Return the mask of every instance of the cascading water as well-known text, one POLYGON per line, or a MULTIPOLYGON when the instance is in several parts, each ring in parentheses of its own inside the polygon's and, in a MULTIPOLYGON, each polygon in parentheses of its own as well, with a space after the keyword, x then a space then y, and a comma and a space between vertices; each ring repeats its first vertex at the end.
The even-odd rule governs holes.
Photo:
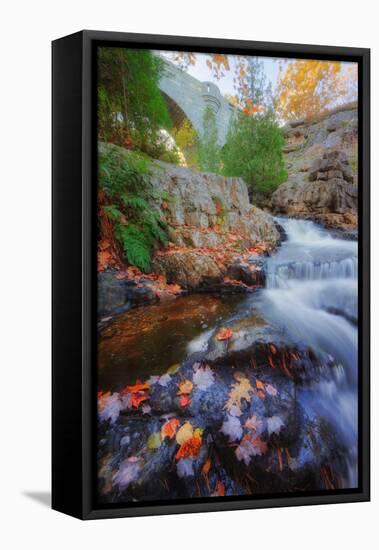
POLYGON ((319 415, 326 417, 350 453, 346 458, 349 473, 343 484, 348 487, 356 487, 357 437, 357 314, 358 279, 357 242, 335 238, 311 221, 277 218, 288 236, 278 252, 267 260, 267 285, 261 296, 259 307, 265 319, 283 330, 292 341, 297 341, 310 347, 317 353, 326 354, 340 366, 331 370, 326 377, 299 392, 299 399, 310 418, 319 415))

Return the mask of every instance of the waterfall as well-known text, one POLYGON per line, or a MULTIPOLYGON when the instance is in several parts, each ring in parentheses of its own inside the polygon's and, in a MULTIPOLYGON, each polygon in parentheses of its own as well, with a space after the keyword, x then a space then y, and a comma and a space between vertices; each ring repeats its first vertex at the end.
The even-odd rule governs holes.
POLYGON ((323 353, 333 358, 335 363, 339 365, 340 373, 336 370, 307 388, 299 391, 299 399, 310 418, 321 414, 330 422, 349 452, 346 458, 349 474, 343 485, 354 487, 357 482, 356 468, 357 458, 357 360, 358 338, 357 331, 358 289, 358 273, 357 242, 334 238, 328 231, 321 228, 311 221, 277 218, 287 236, 280 249, 268 259, 266 288, 262 293, 259 307, 265 319, 284 331, 292 341, 299 342, 312 348, 316 354, 323 353))

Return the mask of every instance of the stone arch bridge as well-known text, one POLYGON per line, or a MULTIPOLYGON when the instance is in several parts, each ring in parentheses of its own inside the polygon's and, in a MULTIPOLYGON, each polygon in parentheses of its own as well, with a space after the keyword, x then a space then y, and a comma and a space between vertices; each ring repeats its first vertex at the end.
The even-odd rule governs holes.
POLYGON ((212 108, 215 113, 218 132, 219 145, 224 145, 226 141, 229 125, 235 109, 221 94, 219 89, 213 82, 201 82, 186 72, 177 67, 172 62, 165 60, 165 68, 163 76, 160 81, 159 86, 165 97, 175 127, 180 127, 184 120, 187 118, 200 136, 203 131, 203 119, 204 111, 208 106, 212 108))

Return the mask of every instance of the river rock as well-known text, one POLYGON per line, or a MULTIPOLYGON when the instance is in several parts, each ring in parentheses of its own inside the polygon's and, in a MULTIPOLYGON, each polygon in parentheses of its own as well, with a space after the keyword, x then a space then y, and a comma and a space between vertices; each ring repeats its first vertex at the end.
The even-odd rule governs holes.
POLYGON ((221 282, 222 276, 222 272, 214 260, 208 255, 189 250, 179 252, 175 252, 168 254, 158 256, 153 260, 152 268, 156 273, 164 275, 167 279, 168 283, 174 283, 179 284, 182 288, 194 290, 200 287, 211 286, 221 282))
MULTIPOLYGON (((243 317, 230 323, 234 338, 224 341, 217 340, 215 333, 210 337, 208 350, 190 355, 161 387, 159 381, 151 380, 144 408, 121 405, 122 410, 118 417, 107 420, 106 414, 99 418, 99 490, 101 501, 108 502, 210 496, 227 496, 287 491, 294 491, 298 487, 317 490, 338 486, 340 476, 346 475, 345 448, 340 444, 337 434, 325 420, 317 416, 310 420, 296 396, 304 383, 308 386, 318 379, 314 374, 320 366, 313 355, 315 372, 303 378, 295 373, 301 369, 295 365, 306 351, 287 345, 275 331, 270 334, 263 320, 243 317), (182 460, 178 454, 181 446, 175 436, 162 437, 162 426, 172 418, 178 427, 188 426, 199 431, 200 442, 197 450, 190 447, 182 460), (186 404, 180 404, 181 384, 185 379, 191 383, 186 404), (208 369, 209 376, 204 379, 197 377, 198 370, 208 369), (245 352, 238 356, 236 342, 245 340, 239 351, 245 352), (244 387, 242 394, 235 391, 241 383, 244 387), (279 365, 286 356, 286 369, 279 365), (266 357, 271 353, 271 363, 266 357)), ((327 375, 333 365, 323 365, 327 375)), ((313 358, 308 350, 309 362, 313 358)))
POLYGON ((137 285, 134 281, 128 280, 118 280, 116 277, 116 272, 110 271, 98 273, 98 314, 101 316, 118 313, 139 305, 143 305, 157 301, 157 296, 148 283, 144 285, 143 284, 137 285))
POLYGON ((264 287, 266 278, 264 268, 265 260, 252 258, 248 261, 244 261, 240 259, 236 259, 227 269, 227 276, 231 279, 240 281, 248 286, 253 286, 264 287))

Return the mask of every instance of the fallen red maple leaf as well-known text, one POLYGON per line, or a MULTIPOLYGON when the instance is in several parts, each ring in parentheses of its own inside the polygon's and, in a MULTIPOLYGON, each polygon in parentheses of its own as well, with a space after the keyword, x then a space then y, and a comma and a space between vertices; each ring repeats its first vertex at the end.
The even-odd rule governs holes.
POLYGON ((177 430, 180 425, 179 419, 173 418, 172 419, 167 421, 162 427, 161 432, 162 439, 166 438, 164 437, 168 437, 172 440, 174 436, 175 437, 177 430))
POLYGON ((221 341, 229 339, 233 334, 233 330, 227 328, 223 328, 217 333, 216 338, 217 340, 221 341))
POLYGON ((142 392, 138 392, 132 393, 131 402, 132 406, 136 408, 138 408, 141 402, 142 402, 148 399, 149 397, 148 392, 146 391, 142 392))
POLYGON ((184 407, 188 406, 191 402, 191 398, 186 394, 184 394, 180 396, 179 401, 180 406, 184 407))
POLYGON ((202 441, 201 437, 193 436, 182 444, 179 449, 175 456, 176 460, 180 460, 181 458, 192 457, 196 457, 199 453, 202 441))

